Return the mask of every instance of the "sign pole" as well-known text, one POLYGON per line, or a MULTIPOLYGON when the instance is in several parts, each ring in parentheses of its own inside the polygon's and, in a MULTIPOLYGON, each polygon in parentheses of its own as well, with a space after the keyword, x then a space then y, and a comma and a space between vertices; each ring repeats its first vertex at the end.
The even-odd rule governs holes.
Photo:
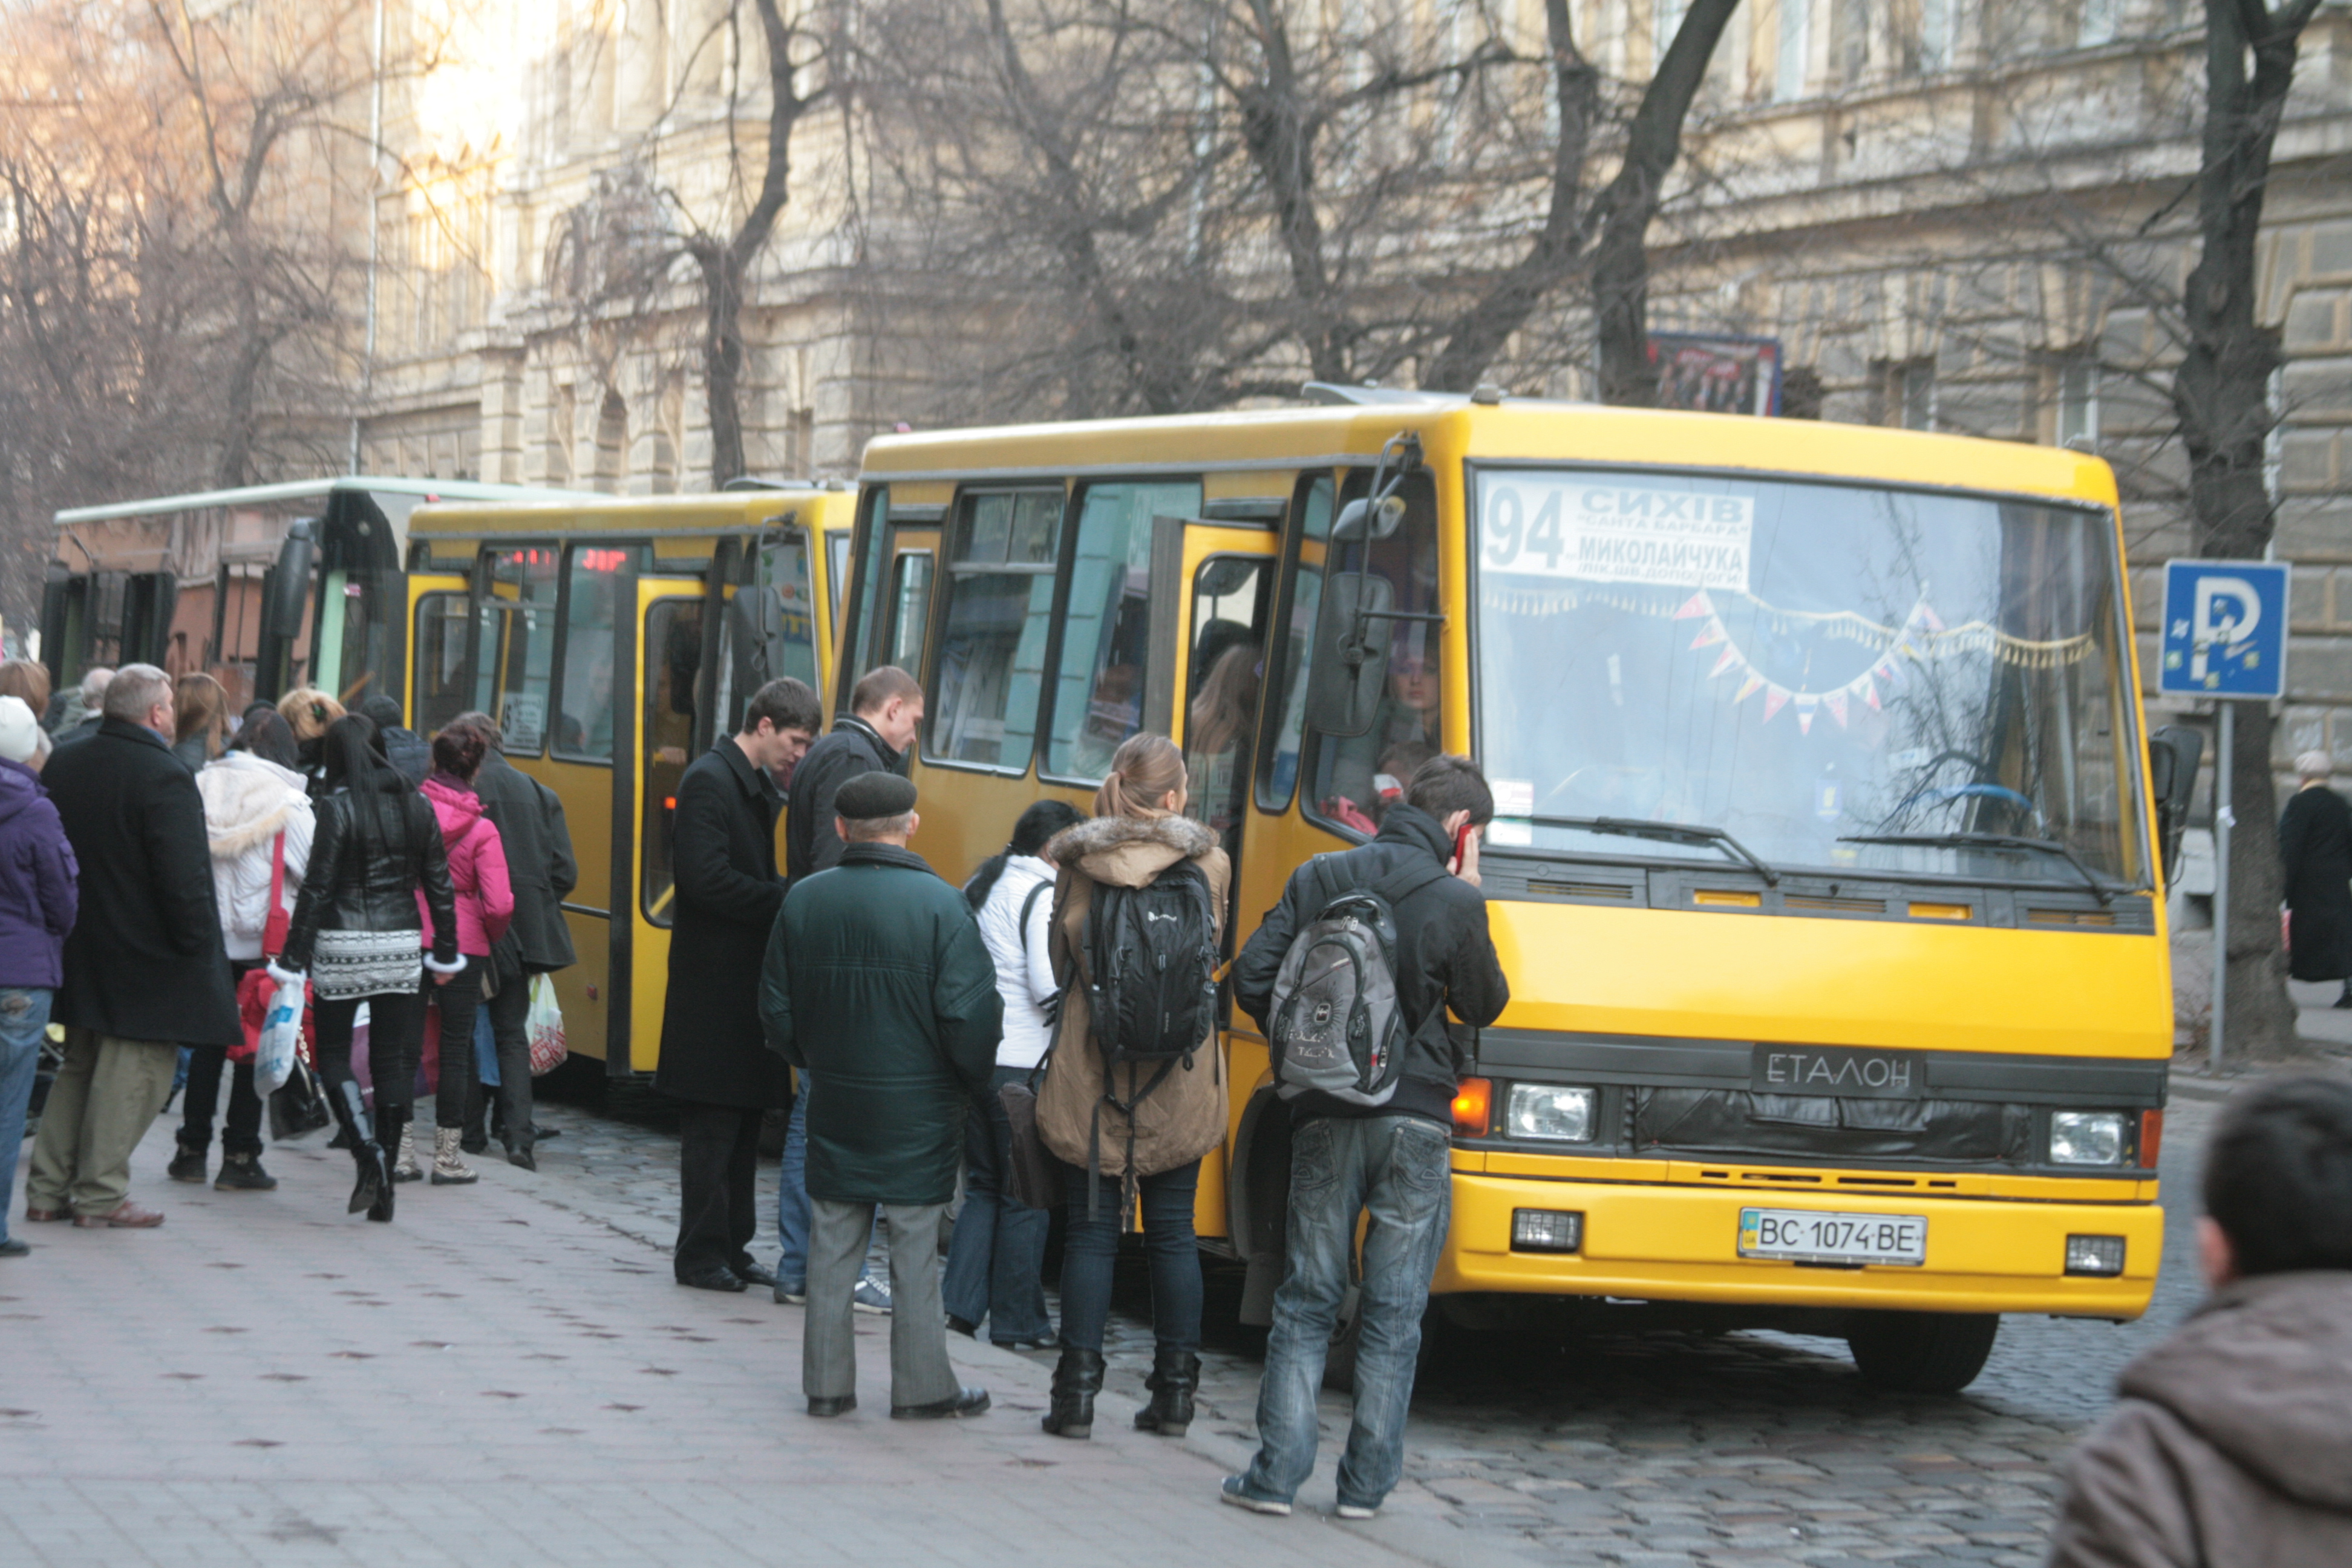
POLYGON ((2223 1062, 2228 949, 2231 837, 2234 822, 2231 791, 2235 703, 2224 700, 2215 705, 2219 708, 2217 756, 2214 794, 2215 884, 2213 915, 2213 947, 2209 1070, 2218 1078, 2223 1062))

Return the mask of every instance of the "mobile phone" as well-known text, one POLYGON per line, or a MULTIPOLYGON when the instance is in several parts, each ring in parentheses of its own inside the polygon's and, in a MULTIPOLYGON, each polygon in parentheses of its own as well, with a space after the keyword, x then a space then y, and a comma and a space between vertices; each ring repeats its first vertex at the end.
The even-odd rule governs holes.
POLYGON ((1457 869, 1465 863, 1466 847, 1478 829, 1475 826, 1466 822, 1457 831, 1454 844, 1454 863, 1457 869))

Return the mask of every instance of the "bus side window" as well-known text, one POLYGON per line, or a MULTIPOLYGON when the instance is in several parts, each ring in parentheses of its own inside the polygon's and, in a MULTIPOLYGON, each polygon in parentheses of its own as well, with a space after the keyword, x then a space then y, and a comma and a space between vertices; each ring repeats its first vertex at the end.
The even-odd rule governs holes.
MULTIPOLYGON (((875 650, 879 647, 881 593, 889 534, 889 491, 887 486, 871 489, 864 526, 862 559, 857 563, 856 597, 850 610, 852 620, 841 643, 840 692, 845 704, 850 686, 875 665, 875 650)), ((846 574, 850 554, 845 546, 842 572, 846 574)))
POLYGON ((456 593, 436 593, 421 596, 416 608, 414 639, 414 703, 409 724, 422 734, 432 735, 472 705, 472 685, 466 666, 468 621, 473 612, 469 596, 456 593))
MULTIPOLYGON (((1383 687, 1370 731, 1360 736, 1316 736, 1309 797, 1312 816, 1369 837, 1420 765, 1443 751, 1440 624, 1418 620, 1384 620, 1370 618, 1364 632, 1383 668, 1383 687)), ((1420 614, 1439 613, 1434 489, 1426 472, 1409 477, 1398 493, 1407 502, 1404 521, 1388 538, 1333 546, 1330 571, 1351 572, 1363 563, 1370 578, 1385 582, 1394 610, 1420 614)), ((1376 603, 1379 595, 1367 592, 1365 603, 1376 603)))
POLYGON ((1270 574, 1266 561, 1226 554, 1202 561, 1193 578, 1192 637, 1182 730, 1189 796, 1186 814, 1217 830, 1230 856, 1239 853, 1239 830, 1250 771, 1250 755, 1265 670, 1264 631, 1270 574))
POLYGON ((643 633, 647 679, 642 767, 642 908, 648 923, 666 928, 673 923, 674 864, 673 837, 676 796, 693 746, 697 685, 702 654, 703 602, 681 596, 656 600, 647 609, 643 633))
POLYGON ((613 668, 618 592, 633 553, 630 548, 580 545, 570 550, 562 688, 557 693, 560 708, 553 737, 553 753, 568 759, 605 763, 612 762, 614 725, 614 672, 613 668))
POLYGON ((929 705, 925 756, 1019 772, 1025 770, 1033 755, 1046 637, 1055 595, 1055 573, 1065 492, 1055 489, 965 492, 952 531, 938 689, 929 705))
POLYGON ((887 662, 920 678, 930 598, 934 561, 929 551, 912 551, 900 552, 895 560, 890 607, 890 630, 887 662))
POLYGON ((498 718, 504 739, 502 749, 509 758, 541 755, 545 748, 553 648, 558 552, 552 543, 495 551, 491 554, 491 580, 496 596, 515 606, 507 616, 504 673, 498 718))
POLYGON ((1333 511, 1333 481, 1327 476, 1309 480, 1299 503, 1300 532, 1295 547, 1297 553, 1286 612, 1278 633, 1267 673, 1273 679, 1266 711, 1275 721, 1259 771, 1255 795, 1260 808, 1277 812, 1287 809, 1296 789, 1303 740, 1306 696, 1314 630, 1319 612, 1324 559, 1333 511))
POLYGON ((1150 618, 1152 521, 1157 516, 1190 518, 1201 509, 1202 487, 1196 482, 1153 484, 1098 484, 1086 489, 1079 517, 1069 600, 1059 658, 1045 771, 1056 776, 1102 779, 1118 745, 1140 728, 1148 680, 1172 679, 1172 672, 1147 668, 1150 618))

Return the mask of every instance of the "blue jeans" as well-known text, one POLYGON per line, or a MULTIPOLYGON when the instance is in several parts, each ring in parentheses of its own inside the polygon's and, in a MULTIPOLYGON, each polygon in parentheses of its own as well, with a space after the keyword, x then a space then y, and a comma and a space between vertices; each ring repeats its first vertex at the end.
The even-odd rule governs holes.
POLYGON ((52 992, 46 988, 0 988, 0 1241, 7 1240, 7 1213, 13 1205, 14 1182, 25 1133, 30 1099, 51 1006, 52 992))
POLYGON ((1302 1122, 1294 1132, 1286 1273, 1276 1295, 1256 1415, 1261 1445, 1241 1483, 1249 1495, 1289 1501, 1311 1473, 1318 1445, 1317 1398, 1336 1317, 1349 1282, 1350 1249, 1360 1212, 1370 1215, 1362 1247, 1353 1416, 1337 1479, 1339 1502, 1377 1508, 1398 1482, 1427 1292, 1450 1217, 1450 1140, 1448 1130, 1420 1117, 1392 1115, 1366 1118, 1318 1118, 1302 1122))
POLYGON ((1004 1190, 1010 1163, 1011 1130, 997 1091, 1007 1083, 1026 1082, 1033 1075, 1031 1068, 998 1067, 968 1118, 965 1141, 966 1179, 964 1205, 957 1219, 947 1260, 942 1292, 945 1312, 975 1325, 987 1319, 991 1340, 1000 1344, 1047 1339, 1052 1331, 1041 1280, 1050 1221, 1047 1212, 1015 1202, 1004 1190))
MULTIPOLYGON (((810 1089, 808 1080, 803 1075, 789 1117, 787 1134, 781 1160, 777 1227, 781 1247, 775 1272, 779 1283, 793 1294, 803 1293, 808 1273, 808 1251, 812 1210, 805 1183, 807 1141, 806 1109, 810 1089)), ((869 1276, 869 1268, 861 1263, 857 1282, 864 1283, 869 1276)))
MULTIPOLYGON (((1199 1160, 1183 1166, 1139 1179, 1157 1345, 1162 1351, 1197 1352, 1200 1342, 1203 1289, 1193 1224, 1199 1160)), ((1061 1281, 1062 1320, 1059 1339, 1062 1347, 1100 1352, 1110 1303, 1113 1267, 1125 1216, 1120 1210, 1120 1180, 1108 1176, 1091 1184, 1084 1168, 1065 1168, 1068 1222, 1061 1281), (1094 1216, 1089 1218, 1089 1186, 1098 1193, 1094 1216)))

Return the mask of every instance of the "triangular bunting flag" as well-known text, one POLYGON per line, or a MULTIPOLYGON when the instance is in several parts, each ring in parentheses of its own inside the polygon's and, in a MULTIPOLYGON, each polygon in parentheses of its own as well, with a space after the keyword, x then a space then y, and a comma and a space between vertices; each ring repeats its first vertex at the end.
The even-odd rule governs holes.
POLYGON ((1880 697, 1875 683, 1866 674, 1863 679, 1863 699, 1874 711, 1883 711, 1880 697))
POLYGON ((1763 712, 1763 721, 1768 723, 1789 701, 1792 694, 1787 689, 1776 684, 1768 684, 1763 712))
POLYGON ((1841 729, 1846 728, 1848 721, 1848 700, 1846 691, 1841 689, 1826 694, 1823 699, 1823 705, 1841 729))
POLYGON ((1727 645, 1710 671, 1710 678, 1718 677, 1733 668, 1743 665, 1745 661, 1736 646, 1727 645))
POLYGON ((1796 714, 1801 733, 1808 734, 1814 717, 1814 711, 1811 709, 1800 709, 1796 714))
POLYGON ((1736 704, 1742 702, 1767 685, 1765 679, 1750 668, 1732 700, 1736 704))
POLYGON ((1710 618, 1689 646, 1693 651, 1728 640, 1728 633, 1719 619, 1710 618))
POLYGON ((1696 593, 1675 612, 1674 619, 1680 620, 1713 616, 1714 612, 1708 595, 1702 590, 1696 593))
POLYGON ((1920 605, 1920 618, 1931 630, 1940 633, 1946 629, 1945 625, 1933 609, 1923 601, 1920 605))

